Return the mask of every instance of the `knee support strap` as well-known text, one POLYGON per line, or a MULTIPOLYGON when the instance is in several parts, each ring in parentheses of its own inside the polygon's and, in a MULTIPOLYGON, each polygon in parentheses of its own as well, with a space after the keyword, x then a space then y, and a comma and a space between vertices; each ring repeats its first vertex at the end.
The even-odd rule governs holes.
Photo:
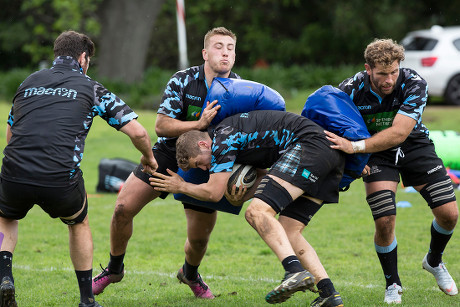
POLYGON ((258 198, 265 202, 269 205, 274 209, 277 214, 284 209, 289 204, 293 201, 291 196, 286 189, 273 179, 266 175, 261 181, 254 195, 254 198, 258 198))
POLYGON ((396 215, 395 194, 392 190, 383 190, 371 194, 366 197, 368 203, 372 212, 374 220, 385 216, 396 215))
POLYGON ((437 181, 428 184, 420 190, 420 193, 427 202, 429 207, 432 209, 453 201, 457 201, 451 180, 447 175, 446 177, 442 178, 437 181))
POLYGON ((301 196, 296 199, 279 214, 285 216, 286 216, 298 221, 302 223, 306 226, 322 206, 322 204, 319 204, 304 196, 301 196))
POLYGON ((88 202, 86 197, 84 207, 82 211, 78 216, 71 220, 60 218, 62 222, 68 225, 72 225, 83 222, 83 221, 87 215, 88 207, 88 202))

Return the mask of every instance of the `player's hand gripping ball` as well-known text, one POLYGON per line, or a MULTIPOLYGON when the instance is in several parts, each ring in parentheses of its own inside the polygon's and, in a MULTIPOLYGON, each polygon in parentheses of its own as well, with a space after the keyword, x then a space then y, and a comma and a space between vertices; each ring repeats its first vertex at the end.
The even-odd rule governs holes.
POLYGON ((228 181, 227 186, 228 193, 232 194, 231 193, 233 185, 236 185, 237 191, 241 187, 245 187, 248 189, 253 186, 257 178, 257 172, 256 168, 250 165, 244 165, 235 163, 233 167, 231 175, 228 181))

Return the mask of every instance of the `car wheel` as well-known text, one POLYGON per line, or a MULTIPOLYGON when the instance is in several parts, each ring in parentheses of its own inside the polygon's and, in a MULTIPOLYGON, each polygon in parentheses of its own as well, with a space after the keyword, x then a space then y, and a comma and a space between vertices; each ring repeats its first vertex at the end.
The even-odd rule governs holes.
POLYGON ((456 75, 450 80, 446 89, 445 95, 445 99, 448 104, 460 105, 460 75, 456 75))

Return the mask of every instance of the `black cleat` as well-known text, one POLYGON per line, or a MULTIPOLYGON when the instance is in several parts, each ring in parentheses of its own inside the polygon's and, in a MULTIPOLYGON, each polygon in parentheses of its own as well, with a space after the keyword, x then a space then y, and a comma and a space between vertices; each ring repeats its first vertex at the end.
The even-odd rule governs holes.
POLYGON ((266 302, 272 304, 281 303, 285 301, 291 297, 295 292, 309 290, 313 291, 315 278, 312 274, 305 270, 303 271, 286 275, 281 284, 268 293, 265 298, 266 302))
POLYGON ((0 295, 1 299, 0 303, 0 307, 17 307, 17 303, 15 299, 15 288, 13 283, 9 277, 5 275, 5 278, 4 276, 0 285, 0 295))
POLYGON ((338 292, 334 292, 331 296, 324 298, 320 296, 313 301, 310 306, 313 307, 343 307, 344 305, 340 295, 338 292))
POLYGON ((79 307, 103 307, 100 304, 95 301, 92 303, 84 303, 80 302, 79 305, 79 307))

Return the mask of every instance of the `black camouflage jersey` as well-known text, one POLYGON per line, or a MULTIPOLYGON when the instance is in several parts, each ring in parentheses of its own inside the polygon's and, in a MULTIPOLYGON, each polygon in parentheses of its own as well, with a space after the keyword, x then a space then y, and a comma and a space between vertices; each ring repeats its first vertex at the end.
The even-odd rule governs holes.
POLYGON ((42 186, 56 187, 69 185, 81 176, 80 163, 82 159, 86 138, 95 116, 100 116, 111 126, 118 130, 138 116, 123 101, 99 83, 84 75, 79 63, 72 57, 61 56, 55 59, 51 68, 42 70, 34 73, 24 80, 17 90, 7 123, 11 126, 12 137, 9 143, 5 148, 1 176, 5 180, 42 186))
MULTIPOLYGON (((157 113, 161 114, 183 121, 197 121, 200 117, 202 108, 207 94, 208 88, 204 71, 204 63, 200 66, 194 66, 187 69, 176 72, 169 81, 164 92, 160 106, 157 113)), ((157 142, 171 141, 167 143, 175 144, 176 138, 171 138, 159 137, 157 142)), ((240 78, 237 74, 230 72, 229 78, 240 78)))
POLYGON ((391 126, 394 118, 398 113, 414 119, 416 124, 408 139, 427 140, 428 134, 428 129, 422 124, 422 114, 426 105, 427 99, 427 82, 417 74, 414 70, 406 68, 400 68, 400 73, 395 86, 394 90, 391 95, 386 95, 383 99, 371 89, 370 80, 369 76, 366 71, 359 72, 354 76, 343 81, 338 87, 349 95, 360 112, 370 133, 374 134, 391 126))
POLYGON ((298 142, 304 139, 314 139, 325 144, 328 149, 329 143, 326 138, 324 133, 324 129, 309 119, 299 115, 288 112, 280 111, 252 111, 248 113, 243 113, 228 117, 218 124, 213 131, 208 131, 213 141, 212 146, 212 156, 210 174, 215 173, 231 171, 234 163, 251 165, 257 168, 269 168, 278 160, 285 151, 298 142))

